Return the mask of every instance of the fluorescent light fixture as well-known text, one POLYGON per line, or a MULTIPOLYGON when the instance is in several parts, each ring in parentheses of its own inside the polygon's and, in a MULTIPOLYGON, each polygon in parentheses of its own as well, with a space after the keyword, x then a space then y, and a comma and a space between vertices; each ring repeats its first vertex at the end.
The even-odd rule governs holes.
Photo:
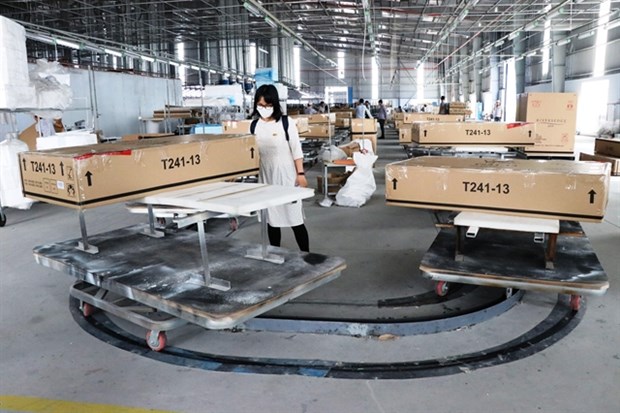
POLYGON ((264 20, 270 27, 274 28, 278 28, 278 25, 271 19, 267 17, 266 16, 264 20))
POLYGON ((198 71, 200 71, 200 67, 193 65, 191 65, 190 68, 191 69, 198 71))
POLYGON ((262 48, 258 48, 258 51, 264 53, 264 54, 268 54, 270 53, 266 50, 262 48))
POLYGON ((180 64, 176 62, 170 61, 169 63, 171 66, 178 67, 180 66, 180 64))
POLYGON ((50 44, 55 44, 55 42, 53 38, 44 35, 36 34, 26 33, 27 38, 37 41, 50 44))
POLYGON ((503 45, 506 42, 503 39, 501 40, 496 41, 495 46, 495 47, 499 47, 503 45))
POLYGON ((589 31, 581 33, 576 37, 581 40, 581 39, 585 39, 590 37, 594 35, 595 33, 594 29, 589 31))
POLYGON ((291 38, 292 36, 292 34, 287 30, 282 30, 282 31, 286 37, 287 37, 291 38))
POLYGON ((620 27, 620 19, 616 20, 612 22, 609 22, 607 25, 607 29, 609 30, 614 29, 618 27, 620 27))
POLYGON ((217 73, 216 70, 210 69, 209 68, 209 73, 213 73, 213 74, 217 73))
POLYGON ((556 42, 557 46, 562 46, 567 44, 570 43, 571 39, 570 38, 560 39, 557 43, 556 42))
POLYGON ((230 77, 230 73, 224 72, 223 75, 225 77, 230 77))
POLYGON ((520 57, 519 55, 516 59, 515 57, 515 61, 519 61, 525 58, 524 57, 522 54, 520 57))
POLYGON ((526 31, 531 31, 535 29, 537 27, 538 23, 537 21, 534 21, 529 23, 524 27, 525 32, 526 31))
POLYGON ((151 63, 155 62, 155 59, 153 58, 148 56, 140 55, 140 59, 145 60, 143 61, 151 62, 151 63))
POLYGON ((246 1, 243 5, 245 9, 249 11, 250 13, 256 17, 260 17, 263 15, 262 14, 255 6, 250 3, 246 1))
POLYGON ((109 49, 105 49, 104 47, 103 51, 107 54, 118 57, 122 57, 123 55, 121 52, 109 49))
POLYGON ((61 39, 55 39, 56 44, 71 48, 76 49, 80 49, 80 45, 76 43, 61 39))
POLYGON ((515 30, 508 35, 508 39, 511 40, 512 40, 519 36, 520 30, 515 30))
POLYGON ((524 56, 528 57, 531 57, 536 55, 537 53, 537 51, 533 51, 528 53, 524 56))

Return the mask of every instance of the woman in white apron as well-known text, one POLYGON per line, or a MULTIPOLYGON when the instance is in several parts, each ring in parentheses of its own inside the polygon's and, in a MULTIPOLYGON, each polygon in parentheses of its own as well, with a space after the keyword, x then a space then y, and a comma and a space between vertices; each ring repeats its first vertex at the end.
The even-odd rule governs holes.
MULTIPOLYGON (((283 124, 282 114, 277 89, 272 85, 264 85, 259 87, 255 95, 253 116, 259 115, 259 118, 254 131, 260 156, 259 182, 276 185, 308 187, 303 167, 303 154, 295 121, 288 121, 288 140, 283 124)), ((281 227, 292 227, 297 242, 301 251, 309 252, 309 236, 305 226, 301 199, 296 202, 280 206, 268 208, 268 236, 271 245, 280 247, 281 238, 281 227)))

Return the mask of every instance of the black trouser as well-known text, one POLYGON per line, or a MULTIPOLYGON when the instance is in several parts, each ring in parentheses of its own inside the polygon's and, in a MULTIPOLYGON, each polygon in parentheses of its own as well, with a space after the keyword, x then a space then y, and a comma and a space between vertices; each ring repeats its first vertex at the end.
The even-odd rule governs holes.
POLYGON ((378 119, 379 125, 380 125, 381 133, 381 137, 379 138, 384 139, 385 137, 385 119, 378 119))
POLYGON ((500 122, 501 121, 501 117, 494 117, 494 121, 496 122, 500 122))
MULTIPOLYGON (((306 228, 304 224, 299 225, 291 227, 293 230, 295 238, 301 251, 309 252, 309 236, 306 228)), ((270 225, 268 225, 268 235, 270 244, 273 246, 279 247, 281 243, 281 229, 278 227, 273 227, 270 225)))

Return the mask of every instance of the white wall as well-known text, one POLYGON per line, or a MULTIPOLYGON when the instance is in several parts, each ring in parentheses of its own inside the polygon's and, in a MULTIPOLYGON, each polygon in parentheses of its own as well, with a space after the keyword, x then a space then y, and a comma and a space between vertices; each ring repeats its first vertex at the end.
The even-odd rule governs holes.
MULTIPOLYGON (((94 71, 94 78, 95 92, 99 116, 97 128, 103 131, 104 136, 118 136, 140 132, 140 116, 148 118, 152 117, 154 109, 163 109, 165 104, 181 105, 181 85, 179 79, 167 79, 112 72, 100 72, 94 71)), ((92 112, 88 109, 91 105, 91 94, 89 84, 89 74, 87 70, 77 69, 70 69, 71 87, 73 94, 73 101, 70 108, 77 108, 81 110, 67 110, 63 115, 63 123, 67 126, 73 125, 77 121, 83 120, 87 121, 87 127, 91 126, 93 119, 92 112)), ((33 115, 26 113, 18 113, 17 117, 17 130, 21 131, 33 123, 33 115)), ((0 124, 0 141, 4 140, 6 133, 12 131, 10 125, 0 124)))

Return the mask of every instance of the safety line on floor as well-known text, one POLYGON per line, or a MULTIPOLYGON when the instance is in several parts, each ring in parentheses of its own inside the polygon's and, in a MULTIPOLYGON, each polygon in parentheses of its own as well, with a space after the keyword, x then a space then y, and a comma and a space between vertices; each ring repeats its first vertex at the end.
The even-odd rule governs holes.
POLYGON ((115 405, 80 402, 42 398, 38 397, 10 395, 0 395, 0 409, 7 411, 34 413, 137 413, 175 413, 170 411, 130 407, 115 405))

